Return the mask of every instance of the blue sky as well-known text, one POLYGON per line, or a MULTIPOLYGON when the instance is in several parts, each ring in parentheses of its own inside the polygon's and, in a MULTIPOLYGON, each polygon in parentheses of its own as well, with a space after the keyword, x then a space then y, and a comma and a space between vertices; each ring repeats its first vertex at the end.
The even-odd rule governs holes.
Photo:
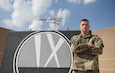
POLYGON ((84 18, 88 19, 90 22, 91 30, 93 31, 100 30, 105 28, 109 28, 110 27, 115 26, 115 6, 115 0, 0 0, 0 27, 2 27, 18 31, 28 31, 29 29, 34 30, 54 30, 54 24, 50 23, 47 21, 45 22, 37 20, 40 19, 45 19, 58 18, 62 18, 62 22, 59 22, 56 28, 58 30, 67 30, 68 28, 71 30, 79 30, 79 21, 84 18))

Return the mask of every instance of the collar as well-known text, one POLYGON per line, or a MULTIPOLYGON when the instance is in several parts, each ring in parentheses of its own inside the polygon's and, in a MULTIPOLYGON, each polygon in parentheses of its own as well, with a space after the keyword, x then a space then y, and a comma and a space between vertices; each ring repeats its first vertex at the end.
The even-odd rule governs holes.
POLYGON ((89 38, 93 35, 89 34, 85 36, 82 36, 81 32, 79 35, 79 36, 83 38, 89 38))

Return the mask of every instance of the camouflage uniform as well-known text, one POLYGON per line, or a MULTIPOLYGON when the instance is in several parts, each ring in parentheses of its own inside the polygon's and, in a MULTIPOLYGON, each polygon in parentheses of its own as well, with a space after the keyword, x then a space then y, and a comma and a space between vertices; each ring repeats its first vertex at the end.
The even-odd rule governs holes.
POLYGON ((79 35, 75 35, 71 38, 70 43, 71 48, 74 56, 73 65, 72 70, 73 68, 73 73, 99 73, 98 60, 98 55, 102 54, 102 49, 104 46, 102 41, 100 37, 96 35, 91 35, 91 34, 84 37, 83 38, 81 34, 79 35), (82 44, 83 45, 82 47, 78 46, 82 44), (92 50, 92 45, 94 45, 93 49, 92 50))

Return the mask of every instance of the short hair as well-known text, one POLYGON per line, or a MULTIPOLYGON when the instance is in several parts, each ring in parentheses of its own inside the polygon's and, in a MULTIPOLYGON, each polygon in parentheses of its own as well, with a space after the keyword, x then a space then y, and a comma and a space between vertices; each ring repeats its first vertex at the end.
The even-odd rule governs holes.
POLYGON ((89 20, 87 19, 83 19, 79 22, 83 21, 87 21, 89 24, 89 20))

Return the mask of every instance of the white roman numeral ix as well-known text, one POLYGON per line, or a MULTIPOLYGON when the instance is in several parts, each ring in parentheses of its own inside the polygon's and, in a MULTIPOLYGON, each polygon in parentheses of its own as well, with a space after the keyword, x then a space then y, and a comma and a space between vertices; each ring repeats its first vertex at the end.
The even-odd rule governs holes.
MULTIPOLYGON (((53 39, 52 36, 52 34, 48 33, 47 32, 47 37, 52 50, 52 52, 49 57, 45 64, 44 63, 44 67, 47 67, 48 63, 50 62, 53 57, 54 57, 58 68, 59 66, 60 68, 60 65, 58 59, 56 52, 57 54, 57 52, 60 48, 64 42, 65 41, 60 38, 55 47, 53 39)), ((37 67, 40 67, 40 56, 41 42, 41 35, 37 35, 39 36, 35 36, 34 40, 35 39, 36 55, 37 63, 37 67)))
POLYGON ((40 55, 41 43, 41 35, 36 36, 34 37, 35 41, 35 46, 36 54, 37 66, 38 67, 40 67, 40 55))

